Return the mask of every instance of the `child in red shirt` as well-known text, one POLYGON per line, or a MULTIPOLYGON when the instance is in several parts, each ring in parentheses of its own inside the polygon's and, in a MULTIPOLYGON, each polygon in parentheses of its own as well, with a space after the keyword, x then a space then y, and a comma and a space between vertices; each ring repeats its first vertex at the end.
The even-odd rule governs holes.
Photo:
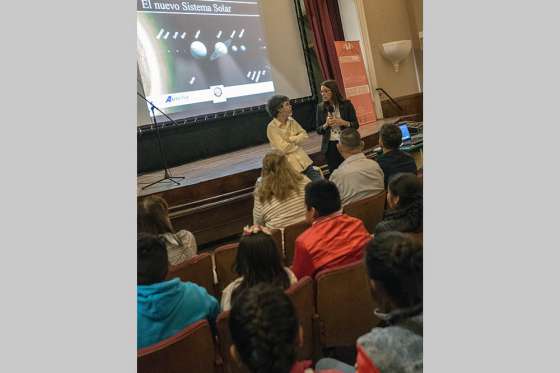
POLYGON ((326 180, 320 180, 307 184, 305 189, 306 219, 312 226, 305 231, 296 239, 294 259, 292 270, 298 279, 307 276, 313 276, 320 270, 336 267, 351 263, 362 259, 365 245, 371 238, 362 221, 341 213, 341 205, 339 192, 335 184, 326 180))

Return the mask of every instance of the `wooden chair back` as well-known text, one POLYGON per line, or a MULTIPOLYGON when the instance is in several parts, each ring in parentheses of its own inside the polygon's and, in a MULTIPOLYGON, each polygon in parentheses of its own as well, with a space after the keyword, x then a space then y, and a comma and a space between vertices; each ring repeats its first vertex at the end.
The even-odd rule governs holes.
POLYGON ((220 352, 223 360, 224 365, 224 373, 250 373, 244 366, 240 366, 236 361, 234 361, 230 354, 230 347, 233 343, 229 327, 229 319, 230 311, 226 311, 219 314, 216 321, 219 343, 220 352))
POLYGON ((317 340, 313 328, 315 314, 314 293, 314 289, 313 280, 307 276, 301 279, 295 284, 285 291, 286 293, 293 303, 296 310, 299 322, 303 329, 303 346, 298 348, 297 353, 297 360, 313 360, 317 351, 316 344, 317 340))
POLYGON ((212 260, 211 254, 207 253, 203 253, 197 255, 190 259, 176 266, 170 266, 167 277, 167 279, 178 277, 185 282, 189 281, 205 288, 210 295, 216 297, 216 292, 214 284, 214 280, 212 260))
POLYGON ((216 360, 216 351, 212 334, 207 320, 200 320, 184 329, 176 335, 166 339, 154 345, 139 350, 137 354, 137 373, 169 373, 202 372, 217 373, 216 360))
POLYGON ((363 221, 366 228, 370 234, 373 233, 377 224, 382 221, 385 208, 386 192, 384 191, 376 195, 365 198, 351 203, 343 207, 343 212, 348 215, 359 219, 363 221))
POLYGON ((282 260, 283 259, 285 258, 285 254, 283 244, 283 230, 281 229, 272 229, 271 232, 272 239, 273 239, 281 255, 282 260))
POLYGON ((218 283, 217 286, 217 292, 221 295, 225 287, 235 280, 238 276, 234 270, 234 266, 237 254, 239 243, 232 243, 221 246, 214 250, 214 260, 218 283))
POLYGON ((374 315, 375 303, 370 290, 369 280, 367 275, 364 260, 347 265, 321 271, 316 276, 316 308, 319 320, 320 330, 320 341, 322 347, 351 346, 355 345, 357 338, 371 330, 379 321, 374 315))
POLYGON ((285 263, 286 266, 291 266, 293 261, 294 254, 295 248, 295 242, 298 236, 311 226, 306 221, 302 221, 288 226, 284 228, 284 241, 285 263))

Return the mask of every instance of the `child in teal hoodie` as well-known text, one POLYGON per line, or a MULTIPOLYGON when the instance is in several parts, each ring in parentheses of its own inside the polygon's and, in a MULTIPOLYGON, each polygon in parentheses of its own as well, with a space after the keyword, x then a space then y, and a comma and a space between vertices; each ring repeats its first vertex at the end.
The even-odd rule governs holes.
POLYGON ((208 294, 204 288, 189 282, 181 282, 178 277, 168 281, 164 281, 168 268, 168 260, 165 245, 160 239, 153 235, 142 234, 138 236, 137 245, 138 284, 137 289, 137 349, 143 348, 152 345, 176 334, 192 323, 207 318, 212 325, 219 312, 219 305, 216 299, 208 294))

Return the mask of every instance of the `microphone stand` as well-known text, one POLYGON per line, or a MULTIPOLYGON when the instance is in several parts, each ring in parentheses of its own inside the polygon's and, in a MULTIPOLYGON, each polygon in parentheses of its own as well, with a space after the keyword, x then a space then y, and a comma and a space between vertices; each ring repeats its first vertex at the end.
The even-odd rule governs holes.
POLYGON ((140 97, 150 105, 150 109, 152 114, 153 122, 156 132, 156 136, 161 159, 163 164, 164 172, 164 177, 141 188, 143 190, 149 187, 168 180, 172 182, 177 185, 180 185, 180 183, 174 179, 180 180, 186 178, 182 176, 172 176, 169 171, 167 165, 167 161, 163 150, 159 128, 154 111, 154 108, 176 125, 178 125, 176 121, 171 118, 163 112, 144 96, 137 91, 137 95, 140 97))

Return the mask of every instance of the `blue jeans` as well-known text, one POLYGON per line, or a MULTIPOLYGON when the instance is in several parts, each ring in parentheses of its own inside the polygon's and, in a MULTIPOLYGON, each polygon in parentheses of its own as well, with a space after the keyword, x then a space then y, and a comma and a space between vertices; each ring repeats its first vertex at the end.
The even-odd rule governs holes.
POLYGON ((321 358, 315 366, 315 372, 319 373, 323 370, 331 369, 340 371, 344 373, 353 373, 356 371, 354 367, 345 363, 332 358, 321 358))
POLYGON ((323 178, 320 172, 313 167, 313 165, 310 165, 307 169, 302 172, 302 173, 306 176, 312 181, 320 180, 323 179, 323 178))

